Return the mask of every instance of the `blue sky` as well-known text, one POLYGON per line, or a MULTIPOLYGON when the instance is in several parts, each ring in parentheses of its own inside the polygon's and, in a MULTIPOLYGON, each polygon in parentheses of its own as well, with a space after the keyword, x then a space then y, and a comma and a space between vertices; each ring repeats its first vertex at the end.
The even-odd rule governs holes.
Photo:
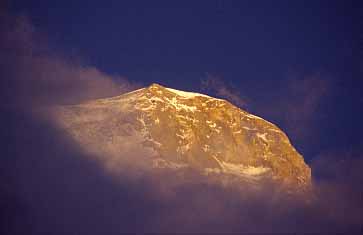
POLYGON ((306 1, 302 2, 280 1, 91 1, 23 1, 15 0, 8 4, 10 11, 14 14, 27 16, 36 31, 45 36, 51 49, 68 57, 75 57, 107 74, 122 76, 133 82, 145 85, 155 82, 178 89, 204 92, 218 96, 218 89, 214 87, 201 88, 201 80, 216 78, 230 91, 239 96, 245 101, 244 109, 262 116, 272 121, 286 131, 294 144, 305 157, 309 161, 322 152, 337 148, 354 148, 361 143, 359 131, 363 125, 359 122, 362 118, 360 88, 362 84, 362 56, 360 27, 363 19, 359 16, 359 5, 352 1, 306 1))

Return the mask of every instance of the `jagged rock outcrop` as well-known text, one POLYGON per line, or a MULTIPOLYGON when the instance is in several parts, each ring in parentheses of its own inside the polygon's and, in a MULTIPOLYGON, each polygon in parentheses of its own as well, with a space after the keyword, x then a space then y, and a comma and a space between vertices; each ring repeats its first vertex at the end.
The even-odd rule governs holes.
POLYGON ((59 125, 67 131, 82 148, 100 157, 108 168, 115 169, 123 161, 139 161, 140 155, 147 156, 141 164, 152 169, 169 169, 180 170, 186 168, 195 169, 205 175, 216 177, 225 176, 252 181, 269 178, 277 182, 304 188, 311 184, 311 171, 302 157, 291 144, 287 136, 275 125, 261 118, 244 111, 224 100, 210 97, 202 94, 180 91, 164 87, 153 83, 151 86, 115 97, 96 100, 76 105, 57 107, 54 112, 54 118, 59 125))

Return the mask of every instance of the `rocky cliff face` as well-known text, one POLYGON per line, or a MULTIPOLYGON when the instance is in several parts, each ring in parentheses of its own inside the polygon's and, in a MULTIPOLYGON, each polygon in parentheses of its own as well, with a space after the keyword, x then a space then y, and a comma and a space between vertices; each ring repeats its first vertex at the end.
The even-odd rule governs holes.
POLYGON ((83 104, 59 107, 55 109, 54 118, 58 124, 68 132, 81 147, 104 161, 107 168, 116 169, 124 161, 132 161, 144 156, 143 165, 151 169, 171 169, 176 171, 186 169, 194 169, 207 176, 218 177, 227 176, 231 178, 257 182, 262 179, 270 179, 274 181, 303 188, 309 186, 311 182, 311 170, 305 163, 302 157, 291 144, 287 136, 275 125, 261 118, 244 111, 224 100, 213 98, 202 94, 179 91, 154 84, 148 87, 115 97, 91 101, 83 104))

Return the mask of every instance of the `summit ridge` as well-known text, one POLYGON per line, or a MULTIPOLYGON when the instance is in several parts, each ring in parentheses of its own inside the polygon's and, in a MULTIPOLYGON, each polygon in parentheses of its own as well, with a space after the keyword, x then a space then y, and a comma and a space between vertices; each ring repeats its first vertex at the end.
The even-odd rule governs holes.
POLYGON ((311 170, 302 157, 293 146, 284 132, 275 125, 259 117, 249 113, 237 107, 225 100, 214 98, 203 94, 176 90, 154 83, 149 86, 116 97, 94 100, 78 105, 63 106, 56 109, 55 119, 59 125, 70 133, 74 140, 89 151, 110 159, 108 165, 113 165, 124 156, 131 156, 134 151, 144 149, 142 154, 148 156, 146 165, 152 169, 171 169, 177 171, 188 168, 196 170, 207 176, 219 177, 226 176, 248 181, 256 182, 267 178, 281 183, 303 188, 311 185, 311 170))

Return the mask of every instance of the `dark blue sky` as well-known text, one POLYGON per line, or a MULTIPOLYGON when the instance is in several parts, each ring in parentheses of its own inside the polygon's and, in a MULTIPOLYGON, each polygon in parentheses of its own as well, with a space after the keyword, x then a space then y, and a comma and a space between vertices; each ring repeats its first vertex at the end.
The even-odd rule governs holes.
POLYGON ((323 3, 304 2, 291 4, 287 1, 272 2, 252 1, 248 3, 239 1, 189 1, 177 4, 172 1, 107 1, 103 3, 96 1, 56 1, 14 1, 12 5, 14 10, 28 15, 35 26, 47 33, 55 45, 71 50, 75 50, 105 71, 123 74, 142 81, 159 79, 166 84, 184 74, 190 79, 199 79, 200 73, 209 72, 223 73, 226 79, 233 79, 241 86, 244 80, 267 79, 281 78, 291 66, 301 66, 306 70, 334 69, 352 54, 353 28, 352 5, 327 1, 323 3))
POLYGON ((51 45, 54 49, 71 56, 80 56, 89 64, 107 73, 125 76, 129 79, 146 85, 155 82, 179 89, 200 91, 200 80, 205 79, 209 73, 217 76, 243 98, 248 97, 246 109, 276 123, 286 131, 299 151, 309 160, 323 151, 338 148, 352 148, 362 143, 359 132, 362 128, 362 99, 360 94, 362 85, 362 35, 361 28, 363 19, 359 14, 362 10, 357 1, 179 1, 26 1, 14 0, 9 5, 11 12, 28 16, 36 29, 46 34, 51 45), (295 109, 292 119, 299 116, 299 106, 301 106, 301 119, 293 120, 292 125, 287 123, 290 110, 295 109), (313 76, 318 78, 306 83, 300 81, 313 76), (311 96, 312 107, 303 106, 311 96))

